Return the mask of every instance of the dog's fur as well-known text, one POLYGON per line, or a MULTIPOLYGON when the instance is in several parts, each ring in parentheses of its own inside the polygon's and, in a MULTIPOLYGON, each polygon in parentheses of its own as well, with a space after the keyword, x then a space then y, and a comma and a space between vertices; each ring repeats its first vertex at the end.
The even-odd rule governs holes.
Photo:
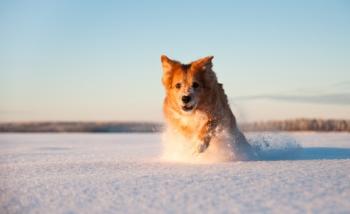
POLYGON ((205 57, 187 64, 183 64, 177 61, 169 59, 166 55, 162 55, 161 59, 163 70, 162 82, 164 86, 166 94, 164 101, 163 108, 164 115, 168 126, 187 139, 192 143, 194 139, 193 153, 202 153, 209 147, 211 142, 215 142, 213 139, 223 131, 229 132, 233 140, 235 152, 240 153, 241 157, 248 157, 252 150, 245 137, 240 131, 237 126, 236 120, 229 106, 226 94, 223 89, 222 84, 218 83, 216 75, 212 69, 212 56, 205 57))

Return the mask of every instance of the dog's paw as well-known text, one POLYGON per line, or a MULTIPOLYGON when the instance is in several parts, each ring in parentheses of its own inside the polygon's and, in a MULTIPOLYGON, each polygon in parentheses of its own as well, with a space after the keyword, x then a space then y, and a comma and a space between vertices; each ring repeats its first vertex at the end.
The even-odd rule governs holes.
POLYGON ((208 147, 208 145, 204 143, 201 142, 201 143, 196 144, 196 146, 194 148, 193 154, 196 155, 200 155, 198 154, 205 152, 208 147))
POLYGON ((207 144, 202 143, 198 145, 197 146, 197 151, 200 153, 204 152, 208 147, 207 144))

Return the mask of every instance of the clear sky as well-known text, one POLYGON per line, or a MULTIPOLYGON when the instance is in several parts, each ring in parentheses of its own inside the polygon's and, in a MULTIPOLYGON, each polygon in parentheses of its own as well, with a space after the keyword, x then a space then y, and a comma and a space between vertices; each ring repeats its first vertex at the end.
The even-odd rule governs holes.
POLYGON ((161 107, 164 94, 160 80, 161 76, 160 55, 165 54, 180 61, 187 62, 209 55, 214 55, 214 68, 225 89, 235 113, 241 121, 280 119, 299 117, 350 118, 350 1, 303 1, 135 1, 131 0, 119 1, 91 1, 87 0, 75 1, 68 0, 56 1, 45 0, 39 1, 27 1, 5 0, 0 2, 0 121, 85 120, 101 120, 162 121, 161 107))

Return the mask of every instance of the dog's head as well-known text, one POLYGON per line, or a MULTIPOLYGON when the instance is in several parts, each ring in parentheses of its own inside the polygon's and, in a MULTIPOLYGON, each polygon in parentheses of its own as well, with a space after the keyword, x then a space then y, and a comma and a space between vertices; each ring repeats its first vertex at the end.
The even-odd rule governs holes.
POLYGON ((179 111, 186 113, 190 113, 196 110, 203 102, 209 94, 208 92, 212 89, 217 82, 215 74, 211 69, 213 56, 209 56, 195 61, 189 64, 181 64, 180 62, 170 59, 163 54, 161 57, 163 72, 162 82, 165 88, 167 98, 173 107, 179 111))

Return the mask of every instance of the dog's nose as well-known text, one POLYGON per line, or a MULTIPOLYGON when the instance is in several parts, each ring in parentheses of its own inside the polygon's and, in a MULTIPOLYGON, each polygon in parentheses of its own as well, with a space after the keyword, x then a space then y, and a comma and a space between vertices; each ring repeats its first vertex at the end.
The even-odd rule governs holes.
POLYGON ((182 99, 183 103, 188 104, 186 103, 190 102, 191 98, 191 96, 182 96, 182 99))

